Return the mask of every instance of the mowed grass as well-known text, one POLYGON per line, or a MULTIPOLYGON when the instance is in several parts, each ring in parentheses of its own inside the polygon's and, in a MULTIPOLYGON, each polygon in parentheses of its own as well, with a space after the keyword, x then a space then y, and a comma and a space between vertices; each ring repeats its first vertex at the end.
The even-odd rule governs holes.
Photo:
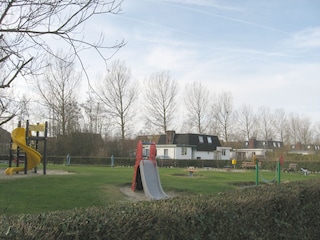
MULTIPOLYGON (((57 175, 27 174, 31 176, 14 178, 10 176, 6 176, 0 179, 0 214, 40 213, 44 212, 77 208, 83 208, 93 206, 104 206, 121 201, 128 201, 128 197, 120 191, 120 188, 130 188, 133 175, 133 168, 125 167, 118 167, 112 168, 108 167, 66 166, 48 165, 47 170, 62 170, 70 172, 70 174, 62 175, 57 175)), ((255 182, 255 171, 251 170, 238 172, 233 170, 229 171, 213 171, 209 170, 197 171, 191 177, 185 169, 172 168, 159 168, 159 172, 163 189, 169 194, 185 196, 195 194, 216 194, 220 192, 234 189, 238 187, 249 186, 254 186, 255 182)), ((301 180, 320 177, 319 175, 313 174, 306 176, 300 173, 281 173, 281 182, 301 180)), ((271 179, 275 177, 275 172, 263 172, 263 178, 267 179, 271 179)), ((4 171, 7 166, 1 165, 0 171, 4 171)))

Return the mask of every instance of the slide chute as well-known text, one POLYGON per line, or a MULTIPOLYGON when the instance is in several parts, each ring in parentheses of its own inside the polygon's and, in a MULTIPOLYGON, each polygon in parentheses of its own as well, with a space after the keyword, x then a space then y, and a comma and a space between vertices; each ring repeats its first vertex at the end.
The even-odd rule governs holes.
MULTIPOLYGON (((25 152, 27 159, 27 170, 30 170, 36 167, 40 164, 41 160, 42 157, 40 153, 31 147, 27 145, 26 140, 26 132, 25 128, 18 127, 12 131, 11 136, 13 143, 14 143, 21 149, 25 152)), ((11 175, 16 172, 19 172, 24 171, 25 167, 10 167, 5 170, 5 174, 10 175, 11 175)))

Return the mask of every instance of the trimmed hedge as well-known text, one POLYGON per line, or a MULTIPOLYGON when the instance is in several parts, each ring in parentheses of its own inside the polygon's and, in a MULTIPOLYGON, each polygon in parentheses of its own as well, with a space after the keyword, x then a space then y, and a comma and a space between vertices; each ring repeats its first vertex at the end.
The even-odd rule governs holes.
POLYGON ((257 187, 223 193, 214 196, 210 195, 201 195, 186 197, 178 197, 166 200, 131 203, 119 203, 103 208, 76 209, 68 211, 61 211, 32 215, 7 216, 3 214, 0 218, 0 238, 9 239, 148 239, 289 239, 319 239, 320 233, 320 180, 306 180, 306 181, 277 185, 262 185, 257 187))

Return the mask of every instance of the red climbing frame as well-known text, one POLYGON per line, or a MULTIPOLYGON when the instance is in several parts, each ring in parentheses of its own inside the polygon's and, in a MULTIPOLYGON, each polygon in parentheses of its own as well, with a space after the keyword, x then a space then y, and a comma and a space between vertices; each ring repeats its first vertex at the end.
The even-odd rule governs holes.
MULTIPOLYGON (((138 140, 136 151, 136 160, 134 168, 134 174, 133 176, 131 190, 134 191, 136 190, 137 180, 138 180, 137 177, 139 169, 140 161, 143 160, 144 160, 143 155, 143 144, 141 140, 139 142, 138 140)), ((153 142, 150 144, 148 160, 152 161, 156 167, 156 157, 157 153, 156 150, 156 146, 155 142, 153 142)), ((139 176, 140 178, 140 175, 139 176)))

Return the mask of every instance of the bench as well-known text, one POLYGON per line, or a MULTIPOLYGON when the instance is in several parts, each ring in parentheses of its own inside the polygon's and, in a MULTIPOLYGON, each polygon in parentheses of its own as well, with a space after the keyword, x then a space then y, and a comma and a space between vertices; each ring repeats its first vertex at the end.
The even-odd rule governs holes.
MULTIPOLYGON (((255 169, 256 165, 254 162, 242 162, 242 163, 241 167, 247 169, 255 169)), ((259 169, 260 167, 261 169, 262 162, 258 162, 259 169)))
POLYGON ((194 172, 198 172, 197 171, 194 167, 191 166, 189 167, 184 171, 188 171, 189 172, 189 176, 191 176, 192 177, 194 172))
POLYGON ((290 163, 287 169, 286 167, 284 170, 286 172, 296 172, 297 164, 293 163, 290 163))

